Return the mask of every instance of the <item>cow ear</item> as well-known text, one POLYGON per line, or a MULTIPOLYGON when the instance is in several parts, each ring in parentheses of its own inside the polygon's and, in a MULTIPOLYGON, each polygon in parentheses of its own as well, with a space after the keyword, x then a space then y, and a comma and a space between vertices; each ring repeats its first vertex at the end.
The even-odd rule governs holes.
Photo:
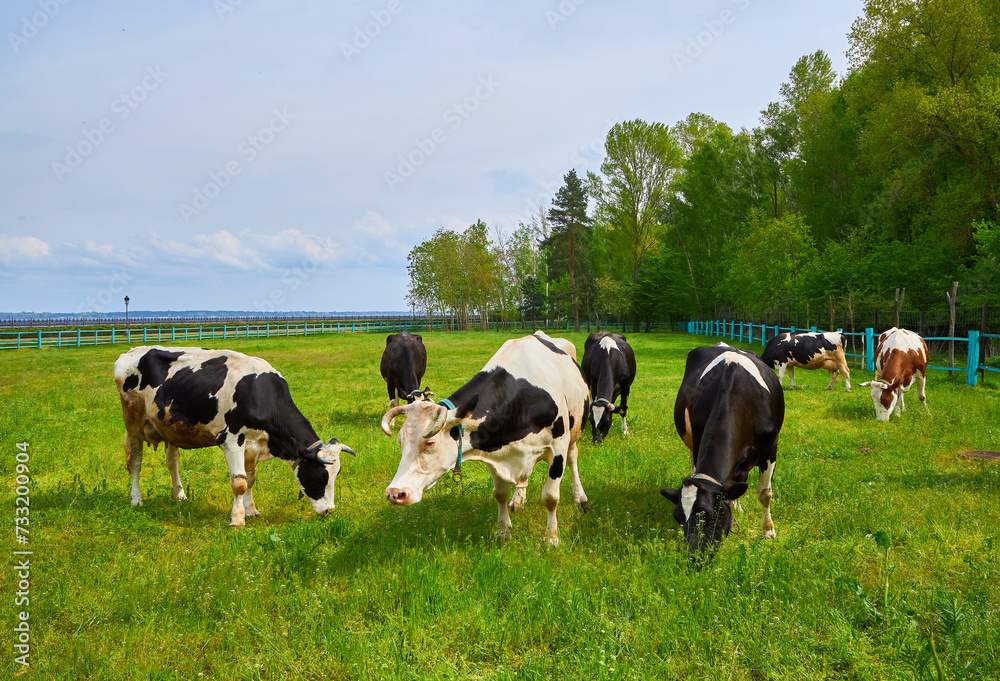
POLYGON ((740 483, 730 483, 722 487, 722 493, 725 498, 731 501, 739 498, 746 493, 749 485, 745 482, 740 483))
POLYGON ((675 504, 679 503, 680 499, 680 489, 661 489, 660 492, 665 498, 675 504))
POLYGON ((859 384, 859 385, 863 387, 867 387, 871 385, 874 382, 870 381, 866 381, 859 384))
POLYGON ((456 406, 455 413, 456 419, 460 420, 468 418, 472 413, 478 403, 479 397, 479 393, 475 393, 469 400, 462 404, 456 406))

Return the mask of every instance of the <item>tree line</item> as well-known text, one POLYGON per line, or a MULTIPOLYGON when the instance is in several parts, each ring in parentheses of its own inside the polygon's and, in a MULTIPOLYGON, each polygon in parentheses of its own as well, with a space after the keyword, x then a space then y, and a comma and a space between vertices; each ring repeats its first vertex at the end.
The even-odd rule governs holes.
POLYGON ((461 233, 443 229, 409 253, 410 302, 416 309, 447 316, 455 327, 467 326, 470 315, 498 321, 560 318, 601 324, 625 318, 638 331, 643 323, 718 316, 755 319, 778 314, 812 320, 828 309, 831 319, 909 304, 916 309, 941 309, 958 281, 962 304, 972 308, 1000 293, 1000 218, 997 205, 1000 148, 1000 0, 867 0, 849 35, 849 71, 840 77, 823 50, 799 58, 754 128, 737 130, 700 112, 672 124, 634 120, 618 123, 608 131, 601 169, 581 177, 571 168, 551 203, 509 235, 478 222, 461 233))

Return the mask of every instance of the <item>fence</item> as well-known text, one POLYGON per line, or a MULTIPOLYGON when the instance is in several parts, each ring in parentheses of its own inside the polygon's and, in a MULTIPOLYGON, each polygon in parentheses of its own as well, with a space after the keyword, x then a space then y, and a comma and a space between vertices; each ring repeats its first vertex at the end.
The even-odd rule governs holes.
MULTIPOLYGON (((322 334, 359 333, 393 333, 404 330, 411 331, 445 330, 447 326, 443 319, 389 319, 271 324, 224 324, 220 326, 167 326, 132 328, 117 328, 62 330, 45 329, 11 332, 0 332, 0 350, 35 348, 93 346, 97 345, 166 343, 237 339, 290 337, 322 334)), ((508 330, 533 331, 537 328, 569 331, 572 322, 565 320, 548 324, 531 321, 507 322, 492 322, 484 326, 476 320, 474 328, 493 331, 508 330)))
MULTIPOLYGON (((682 323, 681 328, 691 334, 720 337, 739 342, 746 342, 752 346, 759 341, 761 348, 766 346, 767 341, 784 332, 795 333, 806 329, 798 329, 794 326, 786 327, 774 326, 722 319, 723 320, 693 321, 682 323)), ((923 339, 928 342, 966 343, 966 363, 965 369, 967 385, 977 386, 979 372, 1000 372, 1000 368, 986 365, 984 343, 990 339, 1000 338, 1000 334, 983 333, 978 330, 969 330, 966 338, 958 337, 927 337, 923 339)), ((866 371, 874 371, 874 351, 877 342, 873 328, 869 327, 862 332, 854 333, 839 331, 843 333, 847 339, 845 345, 854 348, 857 344, 851 341, 858 340, 862 348, 862 354, 844 351, 847 357, 863 360, 866 371)), ((961 367, 934 366, 929 364, 927 368, 952 372, 961 371, 961 367)), ((809 330, 817 333, 817 326, 812 326, 809 330)))

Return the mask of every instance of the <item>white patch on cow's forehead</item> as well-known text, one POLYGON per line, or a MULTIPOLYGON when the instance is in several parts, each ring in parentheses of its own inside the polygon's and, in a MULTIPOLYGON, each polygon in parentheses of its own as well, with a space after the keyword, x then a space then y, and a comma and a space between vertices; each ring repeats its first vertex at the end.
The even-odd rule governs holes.
POLYGON ((600 340, 600 347, 605 350, 609 352, 613 349, 622 352, 616 343, 610 336, 606 336, 600 340))
POLYGON ((756 365, 747 357, 737 352, 723 352, 713 360, 706 368, 703 372, 700 378, 703 378, 717 365, 724 361, 728 364, 735 363, 747 370, 766 391, 770 392, 756 365))
POLYGON ((690 520, 691 515, 695 501, 696 501, 698 489, 696 485, 689 484, 683 486, 681 492, 681 502, 684 515, 686 521, 690 520))
POLYGON ((605 407, 596 405, 592 407, 594 422, 599 424, 604 415, 605 407))

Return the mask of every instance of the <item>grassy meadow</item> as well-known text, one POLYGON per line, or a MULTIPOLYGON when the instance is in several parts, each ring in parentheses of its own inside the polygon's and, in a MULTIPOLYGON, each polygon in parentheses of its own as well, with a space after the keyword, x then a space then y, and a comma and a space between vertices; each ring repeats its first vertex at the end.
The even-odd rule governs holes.
MULTIPOLYGON (((286 377, 297 405, 324 439, 336 437, 354 448, 337 481, 337 509, 316 518, 282 461, 266 462, 258 470, 255 499, 263 517, 236 531, 228 527, 232 499, 223 456, 217 448, 182 452, 180 470, 190 501, 174 503, 162 451, 145 450, 142 478, 145 506, 132 510, 122 442, 124 431, 111 365, 127 346, 11 351, 0 354, 0 417, 5 563, 12 563, 13 535, 16 442, 30 443, 31 665, 26 671, 12 659, 15 573, 3 569, 1 676, 46 679, 870 679, 998 679, 1000 670, 1000 463, 959 456, 963 450, 1000 450, 1000 381, 992 374, 980 388, 965 387, 963 373, 932 372, 927 381, 929 417, 911 391, 904 417, 877 423, 862 368, 853 368, 854 392, 825 391, 828 373, 797 371, 797 391, 788 391, 771 506, 778 538, 760 539, 760 506, 751 492, 734 515, 738 526, 706 570, 694 570, 661 487, 676 487, 688 470, 688 454, 673 428, 672 410, 688 350, 716 340, 675 333, 628 334, 639 363, 629 409, 630 435, 623 438, 617 416, 609 438, 599 447, 581 439, 580 474, 594 510, 586 515, 573 505, 568 479, 559 509, 560 547, 544 545, 545 512, 538 503, 543 471, 539 466, 528 490, 528 507, 513 517, 512 540, 502 545, 494 539, 495 508, 486 466, 470 461, 461 485, 444 478, 416 507, 392 508, 382 495, 399 462, 399 447, 377 425, 389 402, 378 369, 384 334, 227 341, 210 344, 264 357, 286 377)), ((508 336, 502 333, 423 333, 430 363, 424 382, 443 399, 473 375, 508 336)), ((585 334, 559 334, 574 341, 581 355, 585 334)))

